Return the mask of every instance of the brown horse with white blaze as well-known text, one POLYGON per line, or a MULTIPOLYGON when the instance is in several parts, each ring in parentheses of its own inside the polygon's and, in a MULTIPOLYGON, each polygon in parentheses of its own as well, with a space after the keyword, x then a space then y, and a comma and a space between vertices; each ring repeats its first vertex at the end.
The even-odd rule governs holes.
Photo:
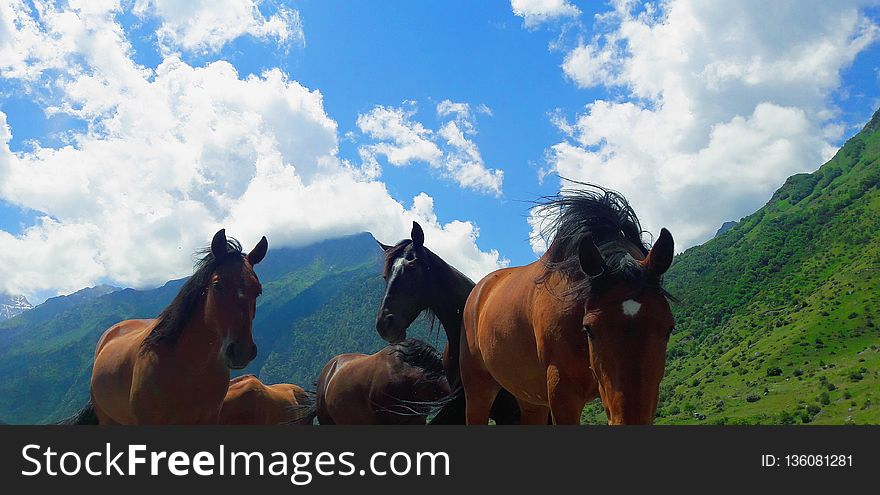
POLYGON ((654 421, 658 399, 660 382, 664 373, 667 342, 674 325, 667 294, 661 287, 661 277, 672 262, 674 250, 673 238, 665 228, 649 250, 643 242, 641 227, 631 207, 620 194, 593 185, 577 183, 585 189, 567 190, 543 203, 536 212, 539 218, 550 221, 543 233, 554 238, 543 257, 530 265, 499 270, 483 278, 470 294, 464 312, 460 366, 465 392, 468 424, 487 424, 491 403, 501 386, 513 394, 521 407, 523 424, 545 424, 548 410, 556 424, 578 424, 585 404, 600 395, 610 424, 648 424, 654 421))
POLYGON ((242 369, 256 356, 257 350, 252 337, 252 323, 261 286, 252 268, 264 258, 268 246, 265 236, 247 256, 237 241, 226 238, 225 230, 219 230, 198 264, 196 271, 182 287, 172 303, 155 319, 122 321, 107 330, 97 344, 91 383, 91 405, 100 424, 216 424, 229 383, 230 369, 242 369))

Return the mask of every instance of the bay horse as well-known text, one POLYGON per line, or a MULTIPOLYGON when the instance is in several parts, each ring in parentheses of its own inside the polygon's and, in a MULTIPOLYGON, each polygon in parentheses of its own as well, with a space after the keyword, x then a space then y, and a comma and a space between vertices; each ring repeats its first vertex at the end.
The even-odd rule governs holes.
POLYGON ((511 392, 520 404, 523 424, 543 424, 550 410, 554 424, 578 424, 585 404, 599 395, 610 424, 651 424, 655 417, 668 340, 675 323, 660 278, 673 262, 674 244, 671 234, 664 228, 650 249, 643 243, 641 227, 635 214, 623 195, 591 184, 576 183, 584 188, 564 191, 538 205, 536 216, 545 223, 542 235, 554 237, 543 257, 529 265, 498 270, 484 277, 469 295, 464 311, 460 365, 466 400, 467 424, 487 424, 491 403, 501 386, 511 392))
POLYGON ((214 235, 210 248, 202 251, 194 273, 184 284, 175 298, 156 319, 127 320, 113 325, 100 338, 96 347, 91 383, 91 408, 99 424, 216 424, 229 384, 230 369, 243 369, 257 354, 252 335, 252 323, 256 309, 256 300, 262 289, 253 267, 264 258, 269 244, 264 236, 246 256, 237 241, 226 237, 224 229, 214 235))
POLYGON ((286 383, 266 385, 255 376, 250 374, 234 378, 230 382, 219 417, 219 424, 230 425, 258 425, 301 424, 310 425, 315 416, 314 398, 300 386, 286 383))
POLYGON ((439 353, 431 345, 416 339, 406 339, 385 347, 372 355, 360 354, 342 354, 334 357, 324 366, 318 378, 316 400, 318 422, 322 425, 424 425, 432 406, 424 406, 450 394, 450 390, 439 353))
MULTIPOLYGON (((392 246, 377 241, 385 254, 383 271, 386 287, 377 315, 376 329, 381 338, 392 343, 406 338, 406 330, 419 315, 425 312, 439 320, 446 334, 447 342, 443 355, 444 366, 449 385, 458 392, 456 396, 444 402, 436 417, 432 419, 431 424, 465 424, 465 410, 464 395, 460 393, 459 350, 463 309, 466 301, 474 286, 474 282, 426 247, 424 231, 417 222, 413 222, 410 239, 405 239, 392 246)), ((496 398, 491 417, 499 424, 515 424, 519 422, 519 410, 515 399, 503 389, 496 398)))

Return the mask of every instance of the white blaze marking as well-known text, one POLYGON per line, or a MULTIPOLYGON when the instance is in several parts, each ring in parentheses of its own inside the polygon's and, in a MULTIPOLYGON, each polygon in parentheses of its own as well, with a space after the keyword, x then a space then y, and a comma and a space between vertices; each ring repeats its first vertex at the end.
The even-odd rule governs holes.
POLYGON ((639 311, 641 307, 641 303, 631 299, 623 302, 622 305, 622 310, 624 314, 629 317, 635 316, 639 311))

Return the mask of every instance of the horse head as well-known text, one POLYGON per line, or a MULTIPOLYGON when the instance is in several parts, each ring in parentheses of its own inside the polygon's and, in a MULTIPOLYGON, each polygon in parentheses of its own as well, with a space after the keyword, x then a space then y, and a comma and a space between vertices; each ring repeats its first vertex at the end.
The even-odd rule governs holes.
POLYGON ((406 338, 406 330, 419 314, 429 307, 432 295, 430 294, 431 284, 425 283, 431 273, 432 259, 430 253, 424 246, 424 232, 418 223, 413 222, 411 239, 402 240, 393 247, 379 243, 385 253, 383 276, 386 282, 386 289, 377 315, 376 328, 381 338, 391 343, 399 342, 406 338))
POLYGON ((263 290, 253 268, 265 257, 268 245, 265 235, 248 254, 244 255, 236 250, 231 250, 223 228, 215 234, 211 246, 211 252, 216 266, 210 276, 208 285, 205 289, 205 313, 206 323, 217 330, 222 343, 221 351, 226 365, 233 369, 242 369, 257 356, 257 347, 253 341, 252 326, 256 308, 256 300, 263 290))
POLYGON ((659 386, 664 373, 667 343, 675 324, 666 295, 660 287, 660 277, 670 266, 674 251, 673 237, 664 229, 644 259, 637 260, 628 253, 618 252, 605 257, 589 235, 580 241, 579 254, 581 269, 589 279, 592 295, 586 299, 583 321, 583 330, 588 341, 590 367, 598 383, 599 391, 610 424, 651 424, 655 416, 659 393, 659 386))

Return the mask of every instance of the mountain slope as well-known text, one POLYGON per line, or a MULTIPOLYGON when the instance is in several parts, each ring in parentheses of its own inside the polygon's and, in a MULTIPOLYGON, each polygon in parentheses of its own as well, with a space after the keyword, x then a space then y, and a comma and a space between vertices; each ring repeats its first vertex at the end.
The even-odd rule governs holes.
MULTIPOLYGON (((880 161, 880 110, 859 134, 850 139, 829 162, 813 173, 791 176, 765 206, 711 241, 680 254, 666 277, 666 287, 681 300, 673 306, 678 328, 670 343, 667 370, 661 389, 660 423, 704 422, 717 423, 880 423, 880 327, 880 161)), ((594 406, 585 414, 589 421, 600 417, 594 406)))
MULTIPOLYGON (((370 234, 360 234, 296 249, 270 249, 266 259, 256 267, 265 294, 259 299, 253 333, 260 352, 256 360, 239 373, 254 373, 269 381, 289 381, 309 388, 324 364, 334 355, 345 352, 372 352, 385 345, 375 333, 374 318, 385 286, 380 274, 381 251, 370 234)), ((92 297, 84 297, 82 292, 50 300, 33 310, 0 324, 0 403, 0 419, 13 423, 39 423, 57 420, 80 408, 88 398, 88 386, 95 343, 106 328, 122 319, 155 316, 172 300, 184 281, 175 279, 156 289, 142 291, 127 289, 98 294, 95 289, 86 290, 92 297)), ((425 335, 424 325, 417 325, 413 335, 425 335)))

